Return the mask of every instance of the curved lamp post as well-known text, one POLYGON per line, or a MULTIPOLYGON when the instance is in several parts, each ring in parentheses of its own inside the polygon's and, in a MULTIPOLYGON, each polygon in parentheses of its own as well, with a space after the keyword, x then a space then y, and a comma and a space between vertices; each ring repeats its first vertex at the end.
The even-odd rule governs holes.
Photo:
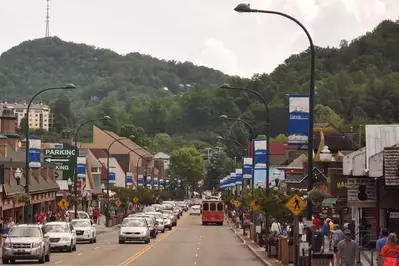
MULTIPOLYGON (((129 172, 130 170, 130 153, 133 153, 131 152, 138 154, 134 151, 138 150, 145 149, 145 150, 149 147, 145 146, 144 147, 140 147, 138 148, 132 149, 128 152, 129 160, 129 172)), ((137 160, 137 164, 138 166, 138 162, 139 162, 141 158, 139 155, 139 159, 137 160)), ((138 187, 138 184, 137 185, 138 187)))
POLYGON ((109 224, 109 207, 110 203, 109 198, 110 187, 109 178, 110 170, 109 172, 110 165, 109 167, 110 159, 110 150, 113 144, 117 142, 122 142, 120 141, 127 139, 131 139, 135 137, 132 135, 128 136, 130 137, 124 137, 116 139, 109 144, 107 151, 107 180, 106 185, 107 195, 107 199, 106 218, 106 225, 108 228, 109 224))
MULTIPOLYGON (((310 45, 311 62, 310 69, 310 80, 309 103, 309 108, 308 141, 308 163, 307 167, 308 179, 308 185, 307 190, 311 191, 313 187, 313 137, 314 105, 315 83, 315 49, 312 38, 305 26, 295 18, 287 14, 281 12, 265 10, 252 9, 249 4, 239 4, 234 10, 241 13, 263 13, 276 15, 284 17, 296 23, 303 30, 307 37, 310 45)), ((312 203, 308 198, 307 205, 307 220, 312 220, 312 203)))
MULTIPOLYGON (((69 83, 62 87, 47 88, 40 91, 35 94, 30 100, 27 107, 25 126, 25 130, 26 152, 25 156, 26 162, 25 169, 26 173, 25 178, 26 179, 25 190, 26 193, 29 194, 29 174, 30 170, 29 161, 29 114, 30 108, 35 98, 39 95, 47 91, 54 90, 67 90, 74 89, 77 87, 71 83, 69 83)), ((24 219, 26 223, 29 223, 30 202, 25 204, 24 213, 24 219)))
POLYGON ((74 185, 74 193, 75 201, 74 206, 75 210, 74 214, 76 219, 78 218, 77 207, 77 158, 79 155, 78 141, 80 129, 85 125, 89 123, 92 123, 98 121, 106 121, 112 119, 108 116, 105 116, 101 118, 91 119, 86 121, 81 124, 80 125, 77 129, 75 133, 75 138, 74 142, 75 148, 75 159, 76 157, 75 166, 75 170, 73 183, 74 185))
MULTIPOLYGON (((264 105, 266 110, 266 146, 267 144, 266 151, 267 149, 266 158, 267 163, 266 166, 266 197, 270 196, 269 195, 269 166, 270 162, 269 158, 270 150, 270 134, 269 130, 270 124, 270 112, 268 104, 263 96, 258 92, 249 88, 233 87, 228 84, 224 84, 219 88, 225 89, 238 90, 247 91, 252 93, 256 95, 260 98, 264 105)), ((253 175, 253 184, 254 182, 254 173, 253 175)), ((253 165, 255 163, 253 158, 253 165)), ((253 186, 254 188, 254 183, 253 186)))
MULTIPOLYGON (((245 124, 250 130, 251 131, 250 142, 253 142, 253 138, 254 140, 256 137, 254 129, 248 122, 239 118, 230 118, 226 115, 221 115, 219 118, 226 120, 237 121, 245 124)), ((254 196, 254 174, 252 174, 252 181, 251 179, 252 186, 251 184, 252 190, 252 199, 254 196)), ((254 168, 254 159, 252 159, 252 168, 254 168)), ((248 154, 249 156, 249 153, 248 154)))

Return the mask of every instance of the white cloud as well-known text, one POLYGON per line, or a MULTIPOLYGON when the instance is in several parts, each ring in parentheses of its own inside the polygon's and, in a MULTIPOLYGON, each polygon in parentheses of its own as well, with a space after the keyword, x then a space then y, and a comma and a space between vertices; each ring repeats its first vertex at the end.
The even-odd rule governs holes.
POLYGON ((200 65, 202 65, 219 69, 226 73, 230 74, 234 74, 238 71, 237 67, 238 63, 236 54, 230 49, 226 47, 222 41, 214 38, 211 38, 206 40, 204 44, 199 57, 194 63, 200 65))

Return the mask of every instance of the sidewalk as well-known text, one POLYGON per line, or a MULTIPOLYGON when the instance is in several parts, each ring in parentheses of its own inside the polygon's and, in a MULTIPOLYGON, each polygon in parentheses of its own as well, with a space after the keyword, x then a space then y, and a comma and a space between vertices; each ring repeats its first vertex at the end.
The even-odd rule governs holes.
POLYGON ((243 235, 243 230, 241 229, 236 229, 234 224, 229 221, 226 222, 229 224, 230 228, 243 243, 264 265, 269 266, 282 266, 282 264, 277 260, 273 258, 270 258, 265 251, 265 249, 259 246, 246 236, 243 235))
POLYGON ((109 227, 106 227, 105 224, 105 216, 100 216, 98 222, 100 223, 96 225, 96 227, 97 235, 101 234, 115 230, 119 228, 117 225, 109 227))

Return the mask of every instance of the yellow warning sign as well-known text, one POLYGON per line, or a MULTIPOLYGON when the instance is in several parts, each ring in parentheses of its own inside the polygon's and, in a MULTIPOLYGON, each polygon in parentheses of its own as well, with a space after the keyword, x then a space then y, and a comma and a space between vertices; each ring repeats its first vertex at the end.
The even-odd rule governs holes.
POLYGON ((135 197, 134 199, 133 197, 133 203, 137 204, 139 202, 139 198, 135 197))
POLYGON ((255 201, 257 200, 252 200, 249 205, 250 205, 251 208, 254 208, 258 206, 257 202, 255 201))
POLYGON ((64 199, 60 200, 57 204, 59 208, 60 207, 62 209, 67 209, 69 205, 69 202, 64 199))
POLYGON ((120 207, 121 203, 121 201, 119 200, 117 200, 114 202, 117 207, 120 207))
POLYGON ((293 195, 285 205, 294 215, 298 216, 307 206, 307 205, 306 201, 302 199, 299 195, 293 195))

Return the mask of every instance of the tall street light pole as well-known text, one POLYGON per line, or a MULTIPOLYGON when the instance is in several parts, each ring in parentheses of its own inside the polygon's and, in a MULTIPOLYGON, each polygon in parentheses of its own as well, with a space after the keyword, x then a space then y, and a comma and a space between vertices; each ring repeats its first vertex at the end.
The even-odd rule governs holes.
MULTIPOLYGON (((27 107, 25 126, 25 131, 26 151, 25 155, 26 159, 25 171, 25 180, 26 178, 25 191, 28 195, 29 193, 29 175, 30 171, 29 158, 29 114, 30 108, 35 98, 39 95, 47 91, 54 90, 66 90, 75 89, 76 87, 74 84, 70 83, 62 87, 47 88, 40 91, 35 94, 30 100, 27 107)), ((27 202, 25 205, 24 212, 24 219, 26 223, 27 223, 31 222, 29 218, 30 208, 30 203, 27 202)))
MULTIPOLYGON (((224 89, 237 90, 247 91, 252 93, 256 95, 260 98, 264 105, 266 110, 266 142, 267 147, 266 158, 267 163, 266 166, 266 197, 269 197, 269 175, 270 163, 269 159, 270 149, 270 130, 269 132, 270 124, 270 112, 268 104, 263 96, 258 92, 249 88, 233 87, 228 84, 223 84, 220 88, 224 89)), ((255 156, 254 155, 253 161, 253 165, 255 164, 254 160, 255 156)), ((254 173, 253 175, 253 180, 254 178, 254 173)), ((254 152, 255 154, 255 150, 254 148, 254 152)))
MULTIPOLYGON (((255 138, 256 137, 254 129, 248 122, 239 118, 230 118, 226 115, 221 115, 219 118, 226 120, 237 121, 243 123, 249 128, 251 133, 250 136, 250 142, 252 143, 252 147, 254 148, 253 141, 255 138)), ((253 172, 251 181, 252 199, 254 196, 254 174, 253 172)), ((252 159, 252 168, 254 168, 254 159, 252 159)), ((248 154, 249 156, 249 151, 248 154)))
MULTIPOLYGON (((130 153, 133 153, 131 152, 135 153, 136 150, 146 149, 145 150, 149 147, 145 146, 144 147, 134 148, 136 149, 131 149, 128 153, 129 160, 128 171, 130 171, 130 153)), ((140 162, 141 157, 140 156, 137 162, 138 165, 139 160, 140 162)), ((126 184, 125 184, 126 186, 128 185, 126 184)), ((126 181, 127 183, 127 180, 126 181)))
POLYGON ((74 185, 74 193, 75 201, 74 206, 75 210, 74 214, 76 219, 78 218, 77 203, 77 158, 79 155, 79 150, 78 146, 79 134, 81 128, 85 125, 89 123, 92 123, 97 121, 110 120, 110 118, 109 116, 105 116, 101 118, 91 119, 86 121, 81 124, 80 125, 77 129, 75 133, 75 138, 74 142, 75 146, 75 159, 76 157, 75 166, 75 170, 73 183, 74 185))
POLYGON ((128 139, 132 139, 135 137, 132 135, 128 137, 124 137, 116 139, 113 142, 112 141, 108 147, 107 152, 107 180, 106 184, 107 194, 107 199, 106 218, 106 226, 109 227, 109 211, 110 199, 109 201, 110 195, 109 196, 110 188, 110 184, 109 180, 110 168, 110 150, 113 144, 117 142, 121 142, 123 140, 128 139))
MULTIPOLYGON (((310 67, 310 80, 309 103, 309 113, 308 136, 308 163, 307 167, 308 181, 308 185, 307 190, 310 191, 313 189, 313 144, 314 110, 314 105, 315 83, 315 49, 312 38, 305 26, 295 18, 287 14, 280 12, 275 11, 263 10, 252 9, 249 4, 239 4, 234 10, 241 13, 263 13, 276 15, 284 17, 296 23, 303 30, 307 37, 310 45, 311 62, 310 67)), ((307 220, 312 220, 312 202, 308 197, 307 204, 307 220)))

